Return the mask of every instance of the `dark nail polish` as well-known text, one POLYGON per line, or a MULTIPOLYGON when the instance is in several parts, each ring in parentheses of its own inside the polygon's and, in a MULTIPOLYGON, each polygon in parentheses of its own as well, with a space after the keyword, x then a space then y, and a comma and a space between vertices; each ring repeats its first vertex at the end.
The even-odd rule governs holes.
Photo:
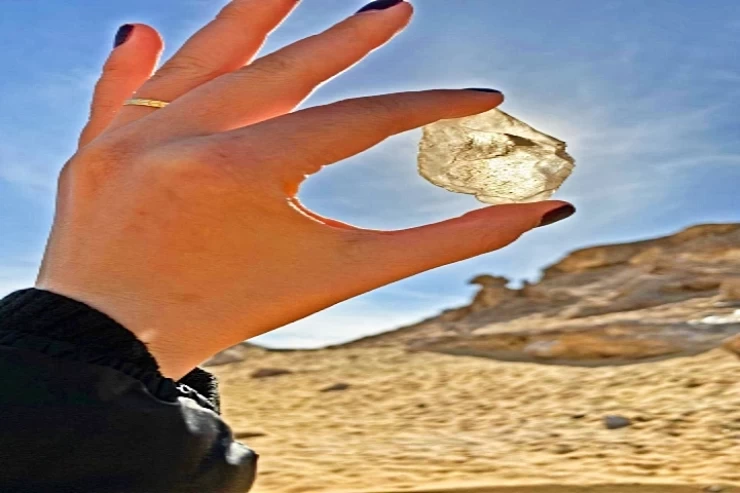
POLYGON ((538 227, 550 225, 563 220, 571 216, 576 212, 576 208, 569 204, 568 204, 561 207, 551 211, 544 215, 538 227))
POLYGON ((120 27, 117 32, 115 36, 114 44, 114 48, 119 46, 126 42, 129 38, 134 28, 134 26, 130 24, 125 24, 120 27))
POLYGON ((482 92, 493 93, 497 93, 502 94, 501 91, 495 89, 487 88, 466 88, 463 90, 469 90, 482 92))
POLYGON ((356 12, 357 13, 374 10, 381 10, 389 8, 394 6, 400 3, 405 0, 376 0, 366 5, 356 12))

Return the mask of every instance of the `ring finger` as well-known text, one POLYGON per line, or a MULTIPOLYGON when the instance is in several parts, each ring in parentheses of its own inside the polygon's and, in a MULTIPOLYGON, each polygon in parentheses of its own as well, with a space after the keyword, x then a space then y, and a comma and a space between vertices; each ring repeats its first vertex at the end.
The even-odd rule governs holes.
MULTIPOLYGON (((216 18, 191 37, 172 58, 157 71, 136 93, 137 98, 151 98, 171 102, 199 86, 221 75, 241 68, 251 60, 263 44, 267 36, 290 12, 298 2, 294 0, 233 0, 220 11, 216 18)), ((117 128, 151 113, 154 109, 136 106, 124 106, 108 128, 117 128)))

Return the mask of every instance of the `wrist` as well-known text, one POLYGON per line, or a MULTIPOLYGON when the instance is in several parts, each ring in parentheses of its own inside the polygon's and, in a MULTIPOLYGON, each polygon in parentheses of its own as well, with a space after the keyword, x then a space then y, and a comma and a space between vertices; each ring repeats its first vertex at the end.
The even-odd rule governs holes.
POLYGON ((133 334, 146 348, 155 361, 161 374, 177 382, 203 362, 222 349, 213 347, 205 338, 198 340, 184 338, 174 340, 179 331, 171 330, 173 326, 183 327, 183 321, 167 318, 170 311, 163 308, 164 303, 142 303, 138 300, 128 299, 115 295, 84 289, 76 289, 68 284, 37 280, 35 288, 51 292, 83 303, 107 316, 133 334))

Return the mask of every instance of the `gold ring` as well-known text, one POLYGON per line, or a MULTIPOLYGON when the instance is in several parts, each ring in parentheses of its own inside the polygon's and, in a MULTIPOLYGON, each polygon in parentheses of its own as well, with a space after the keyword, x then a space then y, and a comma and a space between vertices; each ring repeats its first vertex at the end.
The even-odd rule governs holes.
POLYGON ((125 101, 124 106, 128 105, 135 106, 142 106, 154 108, 163 108, 170 104, 169 102, 162 101, 150 99, 133 98, 135 99, 129 99, 125 101))

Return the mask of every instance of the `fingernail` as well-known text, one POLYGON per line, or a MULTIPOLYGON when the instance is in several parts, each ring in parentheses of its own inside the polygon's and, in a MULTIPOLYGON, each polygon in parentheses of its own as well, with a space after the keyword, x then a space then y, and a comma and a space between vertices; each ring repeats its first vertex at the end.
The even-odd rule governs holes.
POLYGON ((498 90, 489 88, 466 88, 463 90, 469 90, 482 92, 503 94, 502 93, 502 92, 498 90))
POLYGON ((562 206, 547 213, 543 216, 541 222, 538 227, 550 225, 563 220, 573 215, 576 211, 576 208, 572 205, 568 204, 562 206))
POLYGON ((389 8, 403 2, 405 0, 376 0, 366 5, 356 12, 356 14, 358 13, 375 10, 381 10, 389 8))
POLYGON ((125 24, 120 27, 117 32, 115 36, 114 43, 114 48, 119 46, 126 42, 129 38, 134 28, 134 26, 130 24, 125 24))

